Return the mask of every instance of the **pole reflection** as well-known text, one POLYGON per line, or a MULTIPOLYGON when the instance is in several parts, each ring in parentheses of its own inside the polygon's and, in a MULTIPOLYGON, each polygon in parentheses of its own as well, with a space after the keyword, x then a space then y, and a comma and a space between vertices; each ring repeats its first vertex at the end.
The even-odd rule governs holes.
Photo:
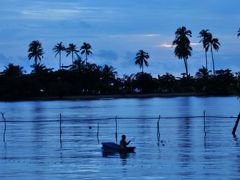
POLYGON ((179 119, 178 122, 178 128, 177 133, 178 131, 178 136, 177 140, 179 151, 178 149, 178 154, 177 159, 179 166, 179 174, 182 176, 187 177, 193 175, 192 165, 193 161, 193 140, 192 123, 192 119, 188 118, 191 116, 191 102, 189 98, 184 97, 180 99, 179 104, 180 102, 179 109, 180 107, 179 112, 178 112, 180 116, 185 117, 184 119, 179 119))

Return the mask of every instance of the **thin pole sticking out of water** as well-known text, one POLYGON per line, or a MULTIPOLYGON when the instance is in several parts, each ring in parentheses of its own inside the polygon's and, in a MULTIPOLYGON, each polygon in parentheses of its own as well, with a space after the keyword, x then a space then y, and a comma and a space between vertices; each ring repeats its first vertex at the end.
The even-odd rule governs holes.
POLYGON ((206 148, 206 112, 204 109, 203 113, 204 127, 204 148, 206 148))
POLYGON ((161 117, 160 114, 157 122, 157 136, 158 144, 159 146, 160 136, 160 119, 161 117))
POLYGON ((203 113, 204 123, 204 136, 206 136, 206 111, 204 109, 203 113))
POLYGON ((235 135, 239 122, 240 118, 240 114, 239 112, 237 119, 233 128, 232 133, 233 137, 236 137, 236 133, 235 135))
POLYGON ((62 117, 61 112, 59 118, 60 118, 59 121, 59 132, 60 144, 60 148, 62 148, 62 117))
POLYGON ((116 142, 117 144, 118 134, 118 127, 117 116, 115 116, 115 136, 116 142))
POLYGON ((4 126, 3 139, 4 144, 5 143, 6 129, 6 124, 7 122, 4 116, 4 113, 1 113, 2 117, 4 121, 4 126))
POLYGON ((98 145, 99 143, 99 121, 97 124, 97 135, 98 145))

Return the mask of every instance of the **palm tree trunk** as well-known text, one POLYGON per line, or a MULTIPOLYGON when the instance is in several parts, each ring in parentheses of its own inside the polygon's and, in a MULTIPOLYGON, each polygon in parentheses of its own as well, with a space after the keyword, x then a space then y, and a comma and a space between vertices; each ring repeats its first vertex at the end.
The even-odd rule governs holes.
POLYGON ((205 65, 207 72, 208 70, 208 62, 207 55, 207 51, 205 49, 205 53, 206 65, 205 65))
POLYGON ((73 64, 73 55, 74 55, 72 51, 72 66, 73 64))
POLYGON ((213 71, 214 76, 215 74, 215 66, 213 54, 212 45, 211 48, 211 53, 212 59, 213 71))
POLYGON ((187 77, 189 74, 188 73, 188 69, 187 60, 188 59, 184 58, 184 62, 186 73, 187 77))
POLYGON ((35 65, 37 65, 37 57, 34 58, 35 65))
POLYGON ((61 69, 61 53, 60 51, 59 58, 59 69, 61 69))
POLYGON ((87 54, 84 56, 86 56, 85 59, 87 65, 87 54))

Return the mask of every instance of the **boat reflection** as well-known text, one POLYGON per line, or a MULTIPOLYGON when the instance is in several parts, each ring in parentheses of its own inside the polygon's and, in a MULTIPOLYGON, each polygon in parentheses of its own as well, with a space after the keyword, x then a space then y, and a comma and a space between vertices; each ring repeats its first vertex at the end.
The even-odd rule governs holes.
POLYGON ((118 156, 122 159, 127 159, 130 155, 131 154, 135 154, 135 152, 130 152, 132 153, 127 152, 123 152, 113 151, 108 151, 110 150, 107 151, 103 149, 102 150, 102 156, 105 157, 118 157, 118 156))

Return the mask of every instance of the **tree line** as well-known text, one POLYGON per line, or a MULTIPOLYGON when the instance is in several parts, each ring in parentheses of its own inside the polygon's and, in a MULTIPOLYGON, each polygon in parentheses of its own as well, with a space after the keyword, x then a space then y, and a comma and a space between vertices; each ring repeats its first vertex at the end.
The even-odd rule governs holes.
MULTIPOLYGON (((41 42, 37 40, 32 41, 29 45, 28 52, 28 60, 34 60, 32 72, 28 74, 24 73, 23 67, 11 63, 1 72, 0 79, 0 99, 23 99, 37 97, 57 97, 85 95, 120 94, 153 93, 169 94, 184 93, 191 93, 201 95, 232 95, 240 93, 240 72, 234 74, 228 69, 215 70, 215 65, 213 51, 218 51, 220 47, 220 43, 218 39, 214 37, 208 29, 204 29, 199 32, 200 43, 202 43, 205 55, 205 63, 194 76, 190 76, 188 69, 188 59, 191 55, 192 49, 190 39, 193 33, 184 26, 177 29, 175 33, 175 38, 172 43, 176 57, 183 60, 186 73, 182 73, 182 77, 178 78, 168 73, 153 78, 151 74, 144 72, 144 67, 149 65, 148 61, 150 57, 148 53, 143 50, 139 50, 136 54, 135 59, 135 64, 141 68, 139 73, 118 77, 115 68, 108 65, 100 66, 96 64, 88 62, 89 56, 93 54, 91 45, 85 41, 78 50, 77 45, 70 43, 66 48, 61 41, 55 45, 52 50, 58 58, 59 64, 59 69, 55 71, 41 63, 44 53, 41 42), (64 66, 62 62, 62 55, 71 56, 72 64, 64 66), (208 50, 211 54, 212 66, 212 74, 208 67, 208 50)), ((240 29, 237 35, 240 36, 240 29)))

